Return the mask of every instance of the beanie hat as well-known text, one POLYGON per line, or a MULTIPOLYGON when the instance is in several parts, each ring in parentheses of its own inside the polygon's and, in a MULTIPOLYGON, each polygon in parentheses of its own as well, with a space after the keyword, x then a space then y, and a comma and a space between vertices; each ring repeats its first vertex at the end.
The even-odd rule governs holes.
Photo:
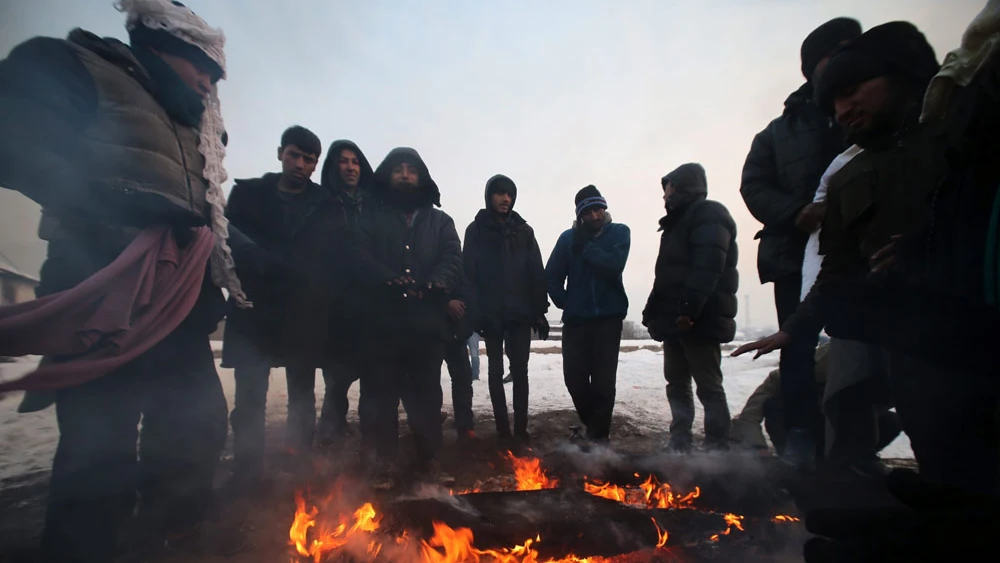
POLYGON ((669 181, 675 188, 677 193, 682 193, 696 195, 707 194, 707 180, 705 171, 702 165, 698 163, 687 163, 681 165, 671 172, 661 178, 661 185, 664 189, 669 181))
POLYGON ((592 207, 601 207, 607 210, 608 206, 605 199, 594 185, 589 185, 579 190, 575 197, 576 212, 576 216, 579 217, 588 209, 592 207))
POLYGON ((833 114, 833 103, 836 93, 845 88, 882 76, 901 76, 922 94, 931 79, 940 68, 933 49, 919 30, 909 22, 897 21, 874 27, 842 47, 832 56, 825 70, 816 83, 816 100, 820 107, 829 114, 833 114))
MULTIPOLYGON (((211 27, 201 18, 180 2, 167 0, 120 0, 114 4, 117 10, 126 14, 126 28, 133 40, 140 44, 184 57, 212 72, 220 79, 225 77, 224 35, 222 31, 211 27)), ((252 306, 242 289, 228 243, 228 221, 225 216, 225 196, 221 188, 228 176, 223 164, 225 153, 225 130, 216 88, 214 86, 205 100, 205 108, 199 127, 198 151, 205 159, 203 175, 208 184, 206 199, 210 206, 210 224, 215 240, 210 262, 212 280, 219 287, 227 290, 238 306, 245 309, 252 306)))
POLYGON ((486 183, 485 194, 486 205, 489 210, 490 206, 490 201, 493 194, 498 193, 505 193, 511 196, 511 209, 516 201, 517 195, 517 188, 513 181, 508 177, 501 174, 497 174, 490 178, 486 183))
POLYGON ((807 80, 811 81, 816 68, 822 59, 832 54, 842 42, 856 38, 862 34, 861 24, 856 20, 844 17, 840 17, 831 20, 823 24, 810 33, 802 43, 800 51, 802 72, 807 80))

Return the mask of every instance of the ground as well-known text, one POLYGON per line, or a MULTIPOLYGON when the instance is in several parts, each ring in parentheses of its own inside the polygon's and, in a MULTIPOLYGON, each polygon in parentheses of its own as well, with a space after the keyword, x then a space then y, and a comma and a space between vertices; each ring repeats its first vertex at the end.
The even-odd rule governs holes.
MULTIPOLYGON (((19 397, 15 393, 0 400, 0 561, 13 552, 30 550, 37 540, 44 508, 45 480, 58 435, 53 409, 31 414, 16 414, 19 397)), ((634 454, 658 451, 663 447, 670 418, 662 379, 662 354, 653 341, 624 342, 619 367, 613 437, 615 450, 634 454)), ((221 508, 220 521, 229 526, 238 525, 253 538, 255 546, 227 560, 237 563, 289 561, 288 530, 294 511, 294 483, 278 472, 275 487, 257 498, 221 508)), ((558 343, 534 343, 531 361, 530 429, 535 450, 546 453, 565 442, 571 426, 578 422, 563 383, 558 343)), ((472 488, 486 477, 508 470, 500 454, 504 447, 496 441, 486 379, 486 354, 482 358, 482 379, 474 383, 474 407, 480 440, 472 446, 458 446, 449 424, 442 459, 443 467, 457 478, 456 490, 472 488)), ((776 364, 776 356, 757 360, 724 357, 723 366, 730 409, 737 414, 748 396, 776 364)), ((268 441, 274 457, 271 466, 279 467, 283 424, 286 415, 287 397, 282 370, 274 370, 268 398, 268 441)), ((329 475, 356 465, 357 438, 352 438, 336 451, 317 459, 318 474, 329 475)), ((0 364, 0 377, 6 380, 31 367, 32 362, 0 364)), ((883 453, 890 458, 911 458, 905 437, 898 440, 883 453)), ((218 369, 230 404, 233 396, 234 384, 231 369, 218 369)), ((442 384, 445 390, 445 412, 451 413, 450 384, 446 371, 442 371, 442 384)), ((351 389, 351 421, 357 429, 357 384, 351 389)), ((219 479, 224 479, 231 455, 228 448, 219 479)), ((317 478, 315 489, 330 485, 325 478, 317 478)), ((317 398, 322 399, 322 378, 317 377, 317 398)), ((700 431, 701 410, 699 405, 696 433, 700 431)), ((510 385, 506 395, 511 401, 510 385)))

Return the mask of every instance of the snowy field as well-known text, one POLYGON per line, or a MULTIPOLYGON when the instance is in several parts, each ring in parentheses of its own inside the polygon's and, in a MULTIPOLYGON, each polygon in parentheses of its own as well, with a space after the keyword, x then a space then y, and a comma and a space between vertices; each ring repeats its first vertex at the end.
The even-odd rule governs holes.
MULTIPOLYGON (((662 431, 669 424, 670 416, 662 373, 662 355, 654 341, 623 341, 619 365, 615 415, 628 416, 633 424, 651 431, 662 431)), ((48 470, 54 453, 58 435, 54 409, 28 414, 17 414, 16 409, 21 397, 18 392, 0 399, 0 480, 48 470)), ((563 383, 559 342, 533 342, 530 363, 530 413, 552 410, 572 409, 572 403, 563 383)), ((777 364, 777 354, 752 361, 749 356, 734 358, 724 355, 722 364, 730 409, 735 417, 755 388, 777 364)), ((283 370, 276 369, 272 371, 267 414, 269 424, 281 424, 287 415, 287 394, 283 370)), ((481 379, 474 382, 474 408, 476 412, 492 413, 486 378, 486 356, 483 350, 481 357, 481 379)), ((0 364, 0 379, 8 380, 34 367, 33 361, 23 359, 17 363, 0 364)), ((881 453, 885 458, 912 458, 908 440, 903 435, 881 453)), ((232 370, 219 368, 219 373, 231 408, 234 394, 234 380, 232 370)), ((445 410, 451 411, 450 380, 446 370, 442 369, 445 410)), ((350 391, 351 419, 357 419, 358 384, 354 384, 350 391)), ((702 410, 696 399, 697 416, 695 426, 697 433, 702 433, 702 410)), ((317 407, 322 399, 323 381, 317 372, 317 407)), ((510 402, 512 394, 508 384, 507 397, 510 402)))

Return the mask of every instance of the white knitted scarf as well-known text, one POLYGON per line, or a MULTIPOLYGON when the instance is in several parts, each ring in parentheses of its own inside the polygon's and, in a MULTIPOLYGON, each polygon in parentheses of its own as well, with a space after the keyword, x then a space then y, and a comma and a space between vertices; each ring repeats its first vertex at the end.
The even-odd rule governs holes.
MULTIPOLYGON (((228 243, 228 221, 225 216, 225 197, 221 186, 228 177, 223 162, 225 155, 225 147, 222 141, 225 131, 217 89, 213 87, 212 91, 205 101, 205 109, 199 129, 198 151, 206 158, 203 175, 208 183, 206 199, 210 206, 210 226, 214 236, 214 246, 210 261, 212 281, 219 287, 227 290, 238 306, 245 308, 253 306, 242 290, 228 243)), ((219 65, 225 79, 224 33, 219 29, 210 27, 205 21, 185 6, 179 6, 168 0, 119 0, 114 7, 127 15, 126 28, 130 31, 140 24, 148 28, 164 30, 179 39, 198 48, 219 65)))

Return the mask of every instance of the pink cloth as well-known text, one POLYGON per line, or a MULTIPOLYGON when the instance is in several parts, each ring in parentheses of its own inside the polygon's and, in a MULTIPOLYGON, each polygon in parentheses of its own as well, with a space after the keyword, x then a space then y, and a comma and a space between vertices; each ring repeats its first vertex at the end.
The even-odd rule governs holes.
POLYGON ((213 245, 212 232, 206 227, 195 229, 193 240, 184 250, 178 248, 171 229, 163 226, 143 230, 112 263, 71 289, 23 303, 0 307, 0 355, 17 356, 32 354, 72 357, 64 361, 43 364, 36 370, 16 380, 0 383, 0 392, 15 390, 54 390, 81 384, 112 372, 140 355, 162 340, 185 319, 197 301, 213 245))

